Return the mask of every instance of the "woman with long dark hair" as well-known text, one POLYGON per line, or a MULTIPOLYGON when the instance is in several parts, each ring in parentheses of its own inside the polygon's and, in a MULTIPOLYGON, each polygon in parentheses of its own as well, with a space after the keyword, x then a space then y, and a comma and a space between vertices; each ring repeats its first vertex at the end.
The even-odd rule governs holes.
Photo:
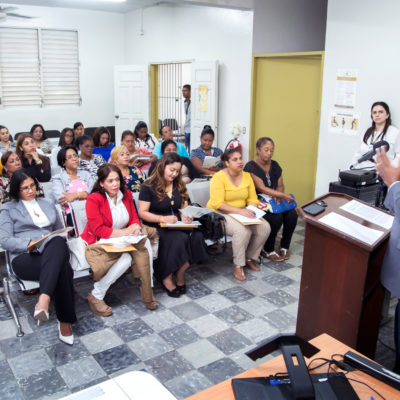
POLYGON ((25 133, 18 136, 16 146, 16 152, 20 159, 22 164, 22 168, 23 168, 27 171, 29 175, 35 178, 40 182, 48 182, 51 178, 50 160, 45 156, 38 154, 34 140, 30 134, 25 133))
MULTIPOLYGON (((374 102, 371 108, 371 113, 372 125, 366 131, 358 150, 354 156, 351 164, 356 164, 357 160, 364 154, 371 150, 374 144, 382 140, 387 141, 390 147, 387 153, 387 155, 393 166, 398 166, 400 157, 400 135, 399 129, 392 125, 390 110, 388 104, 382 101, 374 102)), ((367 168, 371 169, 375 168, 374 163, 370 161, 366 161, 356 165, 357 169, 367 168)))
POLYGON ((126 189, 120 169, 112 164, 104 164, 98 171, 98 178, 94 185, 91 193, 88 197, 86 203, 87 224, 80 238, 86 242, 87 246, 85 254, 93 272, 94 288, 88 295, 88 300, 91 311, 97 315, 105 317, 112 315, 112 308, 104 302, 104 298, 110 286, 131 266, 135 276, 141 278, 141 289, 142 300, 149 310, 157 309, 157 303, 154 298, 151 286, 150 265, 149 253, 145 246, 146 238, 134 245, 135 251, 106 252, 101 245, 94 243, 102 239, 115 238, 130 235, 140 235, 143 231, 136 212, 131 192, 126 189))
POLYGON ((142 185, 139 196, 139 215, 146 224, 158 229, 160 236, 158 257, 154 264, 154 269, 156 277, 162 284, 170 297, 178 297, 186 292, 185 277, 185 272, 189 267, 191 263, 198 263, 209 259, 201 232, 195 229, 187 231, 171 229, 159 226, 165 222, 172 224, 180 220, 189 224, 193 219, 183 215, 180 210, 188 206, 188 194, 181 176, 182 161, 178 154, 171 152, 165 154, 159 161, 153 173, 142 185))

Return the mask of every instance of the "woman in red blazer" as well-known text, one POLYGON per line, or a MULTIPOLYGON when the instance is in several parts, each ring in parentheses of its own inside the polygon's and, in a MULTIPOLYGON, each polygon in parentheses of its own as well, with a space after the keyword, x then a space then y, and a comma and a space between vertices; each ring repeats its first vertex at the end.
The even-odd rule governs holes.
POLYGON ((87 244, 85 256, 92 269, 95 282, 93 290, 88 294, 88 300, 91 311, 98 316, 111 316, 112 308, 107 305, 103 299, 109 287, 132 265, 134 276, 141 278, 141 288, 142 300, 148 309, 153 310, 158 306, 154 298, 151 285, 149 254, 145 246, 146 237, 135 245, 135 251, 115 252, 107 252, 96 242, 101 239, 115 238, 130 235, 139 235, 142 231, 130 191, 125 189, 124 181, 119 168, 110 164, 105 164, 98 169, 98 178, 86 202, 87 223, 81 237, 87 244))

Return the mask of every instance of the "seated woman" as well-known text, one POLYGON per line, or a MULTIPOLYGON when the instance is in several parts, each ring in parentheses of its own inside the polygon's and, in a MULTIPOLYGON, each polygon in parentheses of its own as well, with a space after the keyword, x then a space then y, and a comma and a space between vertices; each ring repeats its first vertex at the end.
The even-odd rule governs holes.
POLYGON ((37 152, 42 155, 50 155, 53 148, 53 144, 51 142, 46 136, 45 131, 42 125, 40 124, 34 124, 31 128, 30 133, 35 143, 36 149, 37 152))
POLYGON ((27 248, 41 237, 62 227, 53 204, 44 199, 35 199, 38 186, 37 181, 24 170, 16 170, 13 175, 10 184, 10 194, 14 201, 3 204, 0 210, 0 243, 2 247, 10 252, 11 265, 16 275, 22 279, 27 280, 40 281, 40 295, 34 311, 34 318, 39 321, 47 321, 49 317, 49 305, 51 298, 54 298, 56 314, 58 321, 59 339, 65 343, 72 345, 74 340, 70 324, 76 321, 74 305, 73 274, 69 261, 69 252, 66 240, 58 236, 52 238, 38 251, 28 252, 27 248))
POLYGON ((79 137, 84 135, 84 126, 82 122, 75 122, 73 126, 73 131, 75 139, 75 140, 79 137))
MULTIPOLYGON (((278 202, 282 199, 288 202, 292 202, 293 198, 288 194, 284 194, 284 186, 282 174, 282 170, 278 163, 272 159, 274 151, 274 143, 272 139, 267 137, 261 137, 256 144, 257 156, 254 161, 250 161, 245 165, 244 170, 251 174, 256 188, 257 193, 265 194, 275 198, 278 202)), ((267 212, 264 217, 269 223, 271 228, 271 232, 264 246, 264 251, 260 254, 264 257, 274 261, 282 261, 290 259, 289 249, 293 233, 296 227, 298 217, 296 211, 293 209, 286 212, 278 214, 274 214, 267 212), (276 236, 283 224, 283 230, 279 254, 275 252, 275 244, 276 236)))
POLYGON ((202 130, 200 139, 201 143, 199 147, 191 151, 190 156, 191 161, 199 173, 203 175, 213 175, 222 168, 219 166, 215 166, 208 168, 203 167, 204 160, 206 156, 219 157, 223 154, 222 150, 216 147, 212 147, 215 136, 214 132, 209 125, 205 125, 202 130))
MULTIPOLYGON (((14 172, 22 168, 21 162, 17 154, 11 151, 6 151, 1 157, 1 162, 3 166, 2 176, 0 179, 0 204, 2 204, 12 200, 10 196, 10 180, 14 172)), ((36 193, 36 197, 44 197, 43 189, 39 186, 36 193)))
POLYGON ((106 251, 99 245, 94 243, 103 238, 115 238, 128 235, 139 235, 143 231, 136 213, 131 192, 126 190, 121 172, 118 167, 111 164, 106 164, 98 169, 98 178, 93 187, 92 193, 88 197, 86 202, 87 224, 80 237, 88 244, 86 251, 86 258, 93 272, 94 288, 88 295, 89 307, 94 314, 105 317, 112 315, 112 309, 103 300, 109 287, 132 265, 135 276, 141 278, 141 294, 143 302, 149 310, 157 309, 157 303, 154 298, 151 284, 149 254, 145 246, 145 238, 135 245, 135 251, 120 252, 116 253, 106 251))
POLYGON ((152 175, 142 185, 139 196, 139 215, 146 224, 157 228, 160 234, 158 257, 154 264, 155 275, 158 281, 162 283, 169 297, 178 297, 186 292, 185 277, 185 272, 191 263, 199 263, 207 260, 208 256, 202 234, 195 229, 191 230, 178 230, 159 227, 159 223, 174 223, 181 219, 186 223, 192 222, 192 218, 182 216, 179 210, 187 207, 188 195, 180 173, 182 165, 181 158, 175 153, 167 153, 159 161, 152 175), (175 282, 172 278, 175 274, 175 282))
POLYGON ((48 182, 51 178, 51 174, 50 161, 47 157, 40 154, 36 151, 36 147, 35 142, 30 134, 25 133, 18 136, 16 144, 16 152, 20 159, 23 167, 29 175, 36 179, 40 182, 48 182))
POLYGON ((72 145, 75 139, 74 134, 71 128, 64 128, 61 132, 60 138, 58 144, 58 146, 53 148, 50 158, 51 166, 53 168, 57 168, 58 166, 57 156, 60 149, 68 145, 72 145))
POLYGON ((136 126, 134 130, 135 142, 135 146, 138 148, 145 148, 151 151, 153 151, 154 148, 158 142, 158 141, 154 135, 154 134, 148 132, 148 128, 146 123, 142 121, 139 121, 136 126))
POLYGON ((129 151, 123 144, 114 148, 111 153, 111 160, 113 164, 117 166, 120 170, 122 174, 124 181, 125 187, 132 192, 139 192, 141 185, 144 181, 144 177, 142 173, 139 169, 134 166, 129 166, 130 162, 129 151))
POLYGON ((84 135, 77 138, 76 142, 76 146, 80 152, 79 161, 79 169, 86 170, 91 174, 94 179, 97 179, 97 172, 99 168, 106 162, 101 155, 97 154, 93 154, 93 147, 94 149, 93 141, 91 137, 86 135, 84 135))
POLYGON ((5 153, 7 151, 15 151, 15 145, 7 127, 0 125, 0 155, 5 153))
POLYGON ((233 213, 242 215, 249 218, 255 218, 253 212, 244 207, 251 205, 258 205, 258 200, 253 181, 250 174, 243 171, 243 162, 241 153, 236 149, 229 149, 223 153, 221 159, 225 168, 214 175, 210 182, 210 199, 206 206, 224 215, 225 223, 226 233, 232 236, 232 246, 234 265, 234 277, 241 281, 247 279, 242 268, 245 266, 254 271, 261 271, 255 261, 258 260, 262 248, 270 233, 270 226, 265 220, 260 224, 248 225, 244 225, 229 215, 233 213))
MULTIPOLYGON (((190 160, 186 157, 181 157, 182 167, 181 169, 182 179, 185 184, 190 183, 193 179, 200 178, 201 176, 194 167, 190 160)), ((166 153, 172 152, 177 153, 177 146, 176 142, 170 139, 166 139, 161 144, 161 154, 163 155, 166 153)), ((148 173, 149 177, 156 166, 158 161, 152 163, 148 173)))
MULTIPOLYGON (((53 199, 56 204, 61 204, 64 208, 68 215, 70 211, 66 204, 75 201, 86 200, 86 199, 91 191, 95 180, 88 171, 78 169, 79 162, 79 158, 77 150, 74 146, 69 145, 62 148, 58 153, 57 158, 58 164, 61 168, 61 172, 51 178, 53 199)), ((68 224, 72 227, 72 221, 67 217, 68 224)))
MULTIPOLYGON (((160 129, 159 133, 162 140, 161 142, 158 143, 153 150, 153 154, 157 156, 159 160, 162 156, 161 145, 163 141, 168 140, 172 140, 174 139, 173 134, 173 132, 170 126, 166 125, 165 125, 160 128, 160 129)), ((177 152, 179 156, 189 158, 188 152, 187 151, 185 145, 179 142, 176 142, 177 152)))
POLYGON ((130 157, 130 165, 134 166, 138 168, 142 171, 147 171, 149 168, 152 162, 157 160, 157 157, 153 154, 148 149, 141 147, 136 148, 135 141, 135 137, 132 131, 126 130, 122 133, 121 140, 121 144, 127 147, 130 157), (141 155, 149 156, 150 161, 138 160, 137 157, 141 155))
POLYGON ((111 135, 109 131, 106 127, 98 127, 95 131, 93 137, 93 141, 94 145, 93 154, 100 154, 107 163, 110 157, 110 154, 114 146, 111 142, 111 135))
POLYGON ((379 141, 383 140, 387 141, 390 147, 387 153, 387 155, 393 166, 400 166, 399 162, 400 158, 400 134, 399 129, 392 125, 391 116, 389 106, 384 101, 374 102, 371 108, 371 113, 372 125, 367 129, 359 146, 359 148, 353 158, 352 163, 358 169, 366 168, 367 169, 376 169, 373 161, 365 161, 357 165, 357 160, 364 154, 371 150, 374 144, 379 141))

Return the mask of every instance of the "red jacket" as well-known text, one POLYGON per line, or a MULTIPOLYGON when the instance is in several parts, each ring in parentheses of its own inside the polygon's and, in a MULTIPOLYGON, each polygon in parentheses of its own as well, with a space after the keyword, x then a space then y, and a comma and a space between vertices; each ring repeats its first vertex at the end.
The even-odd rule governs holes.
MULTIPOLYGON (((91 194, 87 197, 86 204, 87 223, 81 237, 84 240, 89 244, 93 244, 102 238, 108 239, 112 233, 112 216, 110 207, 106 196, 97 192, 91 194)), ((129 214, 129 221, 128 226, 136 223, 140 225, 140 222, 136 212, 131 193, 129 190, 125 190, 123 198, 123 202, 129 214)))

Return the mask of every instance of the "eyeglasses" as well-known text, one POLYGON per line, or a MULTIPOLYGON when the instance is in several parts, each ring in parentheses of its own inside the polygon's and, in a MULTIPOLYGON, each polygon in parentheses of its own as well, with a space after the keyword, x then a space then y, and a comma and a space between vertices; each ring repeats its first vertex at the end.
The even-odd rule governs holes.
POLYGON ((74 135, 65 135, 65 137, 70 138, 74 138, 74 135))
POLYGON ((34 191, 32 190, 36 189, 36 184, 34 183, 30 184, 32 185, 21 187, 20 190, 22 192, 29 192, 30 190, 34 191))
POLYGON ((74 155, 71 155, 67 157, 66 156, 66 160, 70 160, 77 159, 80 157, 76 154, 72 154, 74 155))

